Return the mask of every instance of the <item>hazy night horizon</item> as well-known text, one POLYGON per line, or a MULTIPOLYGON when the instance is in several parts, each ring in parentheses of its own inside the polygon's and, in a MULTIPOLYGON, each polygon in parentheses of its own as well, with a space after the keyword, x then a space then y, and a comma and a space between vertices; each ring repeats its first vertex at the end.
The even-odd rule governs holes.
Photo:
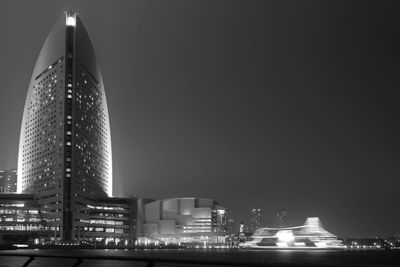
POLYGON ((46 1, 24 2, 24 8, 16 1, 1 1, 0 6, 0 30, 3 34, 0 67, 0 132, 0 169, 16 168, 21 121, 26 94, 33 68, 41 47, 56 21, 67 10, 74 10, 82 18, 93 42, 102 73, 110 118, 113 161, 113 195, 161 199, 172 197, 201 197, 215 199, 230 210, 237 224, 248 219, 252 208, 262 208, 262 224, 274 221, 276 209, 287 208, 289 225, 300 225, 309 217, 319 217, 326 228, 339 236, 350 237, 387 236, 400 231, 400 217, 397 202, 400 168, 399 137, 400 38, 396 31, 400 27, 399 6, 390 2, 286 1, 167 1, 66 1, 62 2, 46 1))

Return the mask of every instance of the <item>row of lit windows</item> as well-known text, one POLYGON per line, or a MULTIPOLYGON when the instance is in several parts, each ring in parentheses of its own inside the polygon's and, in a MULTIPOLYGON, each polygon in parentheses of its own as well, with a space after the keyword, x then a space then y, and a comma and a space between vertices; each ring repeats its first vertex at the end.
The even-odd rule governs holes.
POLYGON ((124 233, 124 229, 112 228, 95 227, 84 227, 84 231, 95 232, 100 232, 113 233, 117 233, 121 234, 124 233))
POLYGON ((40 222, 41 220, 41 219, 34 217, 27 218, 21 217, 14 218, 12 217, 6 217, 4 218, 0 217, 0 222, 40 222))
POLYGON ((123 218, 125 217, 124 214, 120 214, 108 213, 98 213, 98 216, 103 217, 112 217, 123 218))
POLYGON ((12 226, 0 225, 0 230, 11 231, 40 231, 44 230, 44 227, 40 225, 18 225, 12 226))
POLYGON ((106 220, 93 220, 95 219, 89 221, 90 224, 98 224, 115 225, 123 225, 123 222, 122 221, 106 220))
POLYGON ((0 209, 0 214, 26 214, 37 215, 39 213, 38 210, 22 210, 16 209, 18 210, 14 209, 0 209))
POLYGON ((124 208, 123 207, 119 207, 115 206, 116 207, 108 206, 97 206, 87 205, 88 208, 95 209, 113 210, 124 210, 124 208))

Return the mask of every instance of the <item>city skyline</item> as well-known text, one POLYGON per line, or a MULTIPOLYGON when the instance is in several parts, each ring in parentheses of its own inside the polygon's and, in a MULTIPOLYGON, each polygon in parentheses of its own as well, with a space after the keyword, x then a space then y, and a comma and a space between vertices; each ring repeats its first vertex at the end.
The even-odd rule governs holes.
POLYGON ((98 1, 95 8, 89 3, 70 2, 62 5, 44 1, 40 5, 28 2, 26 10, 11 2, 1 2, 2 18, 1 29, 9 39, 2 44, 0 123, 6 126, 2 131, 0 146, 3 152, 0 158, 0 169, 17 168, 18 139, 26 90, 38 52, 53 24, 64 10, 72 9, 85 18, 85 24, 94 42, 107 89, 113 146, 115 196, 134 196, 161 199, 179 196, 192 196, 217 199, 231 210, 237 222, 248 219, 249 209, 257 205, 269 220, 277 208, 285 207, 289 212, 292 225, 300 224, 305 216, 319 216, 330 231, 339 235, 350 236, 387 235, 397 231, 400 219, 395 212, 399 170, 398 163, 398 89, 399 55, 397 49, 399 42, 394 30, 400 23, 393 8, 365 4, 360 11, 355 4, 343 7, 339 4, 281 4, 270 2, 252 6, 236 0, 226 6, 221 3, 188 3, 177 1, 170 4, 159 2, 121 2, 117 6, 98 1))

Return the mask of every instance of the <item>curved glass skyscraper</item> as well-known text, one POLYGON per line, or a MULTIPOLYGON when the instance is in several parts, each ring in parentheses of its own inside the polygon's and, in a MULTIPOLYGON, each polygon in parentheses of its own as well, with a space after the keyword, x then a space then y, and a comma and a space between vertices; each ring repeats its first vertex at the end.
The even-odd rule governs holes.
POLYGON ((80 235, 81 228, 88 221, 87 206, 92 204, 97 199, 112 196, 112 159, 110 129, 108 111, 102 78, 92 45, 82 22, 75 13, 67 12, 56 24, 48 36, 39 54, 30 82, 23 115, 20 137, 18 164, 18 192, 32 193, 44 208, 46 223, 55 231, 55 235, 63 240, 73 240, 80 235))

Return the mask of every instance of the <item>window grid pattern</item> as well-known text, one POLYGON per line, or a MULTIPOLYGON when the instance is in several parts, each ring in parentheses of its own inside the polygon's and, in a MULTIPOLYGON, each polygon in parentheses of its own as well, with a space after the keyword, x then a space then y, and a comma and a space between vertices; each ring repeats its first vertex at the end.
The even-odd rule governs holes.
POLYGON ((108 188, 109 167, 110 152, 108 149, 107 142, 109 138, 109 134, 105 108, 104 97, 99 83, 89 71, 85 68, 81 62, 77 62, 75 71, 74 118, 74 140, 72 149, 74 161, 73 169, 74 177, 74 190, 80 194, 92 197, 100 197, 107 196, 108 188))
POLYGON ((37 193, 37 194, 46 195, 59 189, 62 185, 63 132, 64 96, 64 62, 62 57, 38 75, 33 84, 33 90, 29 102, 27 119, 25 120, 23 141, 22 158, 22 192, 37 193))

